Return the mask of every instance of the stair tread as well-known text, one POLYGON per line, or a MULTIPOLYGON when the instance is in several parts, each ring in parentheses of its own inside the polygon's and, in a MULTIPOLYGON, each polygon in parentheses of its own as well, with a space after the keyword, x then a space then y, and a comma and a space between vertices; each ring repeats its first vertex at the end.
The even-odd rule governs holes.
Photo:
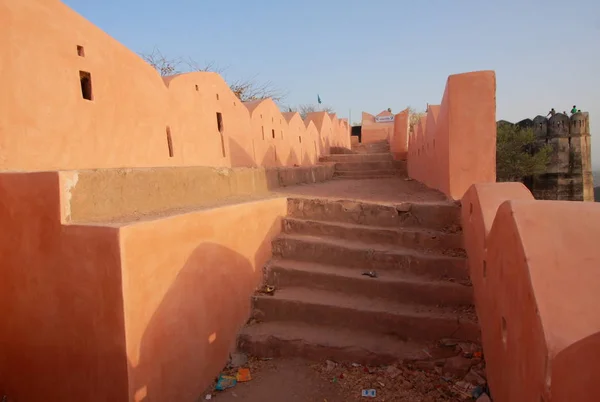
POLYGON ((415 304, 407 304, 385 299, 368 297, 353 294, 349 295, 342 292, 338 292, 318 289, 311 289, 304 287, 289 287, 276 290, 273 295, 257 295, 256 298, 268 298, 271 300, 296 302, 315 305, 335 307, 361 311, 375 314, 380 313, 402 316, 408 316, 416 318, 422 317, 453 320, 459 320, 465 322, 477 322, 473 318, 471 308, 467 307, 456 307, 430 306, 415 304))
POLYGON ((382 169, 362 170, 341 170, 336 168, 334 172, 334 173, 351 174, 378 174, 383 172, 384 173, 394 173, 403 172, 404 170, 405 169, 391 168, 382 169))
POLYGON ((276 239, 289 239, 307 242, 314 242, 359 250, 373 250, 373 251, 399 255, 406 255, 424 259, 428 259, 441 260, 439 259, 456 261, 461 260, 463 261, 467 259, 464 257, 449 256, 441 254, 430 254, 422 252, 422 251, 401 246, 375 243, 366 243, 357 241, 345 240, 339 240, 331 237, 296 234, 281 233, 276 239))
POLYGON ((428 235, 432 235, 441 236, 448 235, 448 233, 433 229, 418 227, 419 226, 411 227, 391 227, 371 225, 334 221, 327 221, 311 219, 304 219, 287 216, 282 219, 290 221, 305 222, 339 227, 349 229, 359 229, 369 231, 382 231, 398 233, 420 233, 428 235))
POLYGON ((273 321, 249 325, 243 328, 241 334, 251 337, 253 341, 265 341, 270 338, 276 338, 280 340, 290 342, 294 341, 337 349, 361 350, 376 354, 383 354, 399 356, 405 358, 424 359, 428 357, 426 352, 427 344, 411 341, 406 341, 390 335, 383 335, 371 332, 345 329, 336 327, 320 326, 290 321, 283 322, 273 321))
POLYGON ((299 261, 282 258, 274 258, 268 264, 269 267, 277 267, 290 270, 294 270, 355 279, 367 282, 378 281, 376 282, 399 283, 411 283, 417 285, 430 285, 452 287, 465 287, 462 284, 446 280, 436 280, 414 274, 385 270, 377 273, 377 278, 372 278, 363 274, 365 270, 358 268, 331 265, 318 263, 299 261))

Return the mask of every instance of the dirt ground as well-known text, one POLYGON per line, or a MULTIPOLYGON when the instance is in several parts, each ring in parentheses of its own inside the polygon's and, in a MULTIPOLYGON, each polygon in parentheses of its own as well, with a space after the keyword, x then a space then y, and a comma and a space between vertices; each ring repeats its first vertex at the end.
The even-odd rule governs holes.
MULTIPOLYGON (((417 367, 410 364, 381 367, 366 367, 354 364, 343 365, 328 361, 321 363, 316 363, 303 360, 285 358, 265 360, 251 358, 244 366, 250 368, 253 377, 249 382, 238 383, 232 388, 222 391, 214 391, 214 385, 202 396, 201 400, 207 400, 207 395, 211 395, 209 400, 221 402, 243 401, 250 402, 268 401, 279 402, 337 402, 360 401, 439 402, 476 401, 473 395, 474 385, 452 376, 443 375, 433 367, 417 367), (376 394, 374 398, 362 396, 362 390, 376 389, 376 394)), ((228 369, 223 372, 233 376, 238 369, 228 369)))

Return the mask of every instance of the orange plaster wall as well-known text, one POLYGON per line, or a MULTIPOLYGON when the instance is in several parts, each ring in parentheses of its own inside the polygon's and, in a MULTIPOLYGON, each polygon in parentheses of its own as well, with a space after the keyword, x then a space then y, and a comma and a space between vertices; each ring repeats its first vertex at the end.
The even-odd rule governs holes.
MULTIPOLYGON (((259 155, 255 158, 256 120, 251 123, 249 109, 238 100, 218 73, 199 72, 163 78, 142 59, 59 1, 27 0, 0 0, 0 58, 3 62, 0 77, 4 95, 0 99, 0 171, 37 171, 135 167, 191 166, 269 166, 286 164, 289 159, 290 143, 280 139, 284 162, 275 163, 274 144, 257 143, 259 155), (91 74, 92 100, 82 98, 80 71, 91 74), (223 120, 222 133, 218 130, 216 114, 221 112, 223 120), (172 157, 169 151, 168 132, 171 138, 172 157), (79 55, 77 46, 82 46, 83 52, 79 55)), ((273 103, 268 112, 277 124, 276 130, 285 129, 286 121, 273 103)), ((323 143, 329 143, 338 134, 329 130, 319 133, 323 143)), ((349 133, 346 129, 344 140, 349 143, 349 133)))
POLYGON ((408 146, 409 124, 409 110, 407 109, 395 115, 394 122, 394 130, 390 142, 390 149, 396 160, 407 160, 408 146))
POLYGON ((535 201, 529 191, 520 183, 489 183, 472 186, 462 199, 462 220, 472 279, 475 290, 475 302, 482 329, 482 336, 489 384, 495 401, 504 402, 519 400, 569 401, 573 400, 594 401, 598 398, 591 390, 600 380, 600 357, 600 317, 595 306, 600 285, 600 251, 594 245, 600 231, 595 223, 600 219, 600 209, 596 204, 552 201, 535 201))
POLYGON ((308 165, 313 164, 305 153, 307 152, 307 144, 310 144, 309 133, 306 128, 306 127, 299 114, 295 112, 284 112, 283 116, 286 120, 288 124, 288 134, 290 150, 290 155, 288 163, 292 165, 308 165))
POLYGON ((287 201, 281 198, 234 205, 136 223, 120 227, 116 224, 86 226, 64 224, 68 211, 68 176, 54 172, 0 174, 0 219, 4 230, 0 232, 0 249, 2 276, 0 283, 0 303, 3 307, 3 319, 0 325, 0 392, 7 395, 10 401, 109 401, 158 400, 195 400, 225 363, 239 329, 248 319, 251 295, 262 277, 262 268, 271 254, 271 239, 280 232, 280 220, 287 212, 287 201))
POLYGON ((144 396, 153 401, 175 401, 196 400, 203 390, 218 373, 235 343, 236 334, 247 319, 250 311, 250 295, 262 279, 262 268, 271 255, 271 239, 280 232, 281 218, 288 211, 285 197, 264 201, 235 205, 134 224, 121 228, 121 247, 123 255, 123 286, 127 351, 130 364, 130 397, 137 402, 144 396))
POLYGON ((110 227, 90 227, 61 225, 60 179, 57 172, 0 175, 0 272, 0 305, 3 309, 0 324, 0 394, 7 395, 9 401, 41 402, 46 401, 127 401, 127 368, 121 283, 118 229, 110 227))
MULTIPOLYGON (((362 113, 361 143, 370 143, 388 140, 393 136, 394 128, 394 122, 378 123, 375 120, 375 116, 365 112, 362 113)), ((391 112, 384 111, 377 116, 384 116, 391 115, 391 112)))
POLYGON ((426 122, 421 121, 413 134, 409 136, 409 152, 408 159, 409 173, 411 177, 443 192, 453 199, 460 199, 472 183, 495 182, 495 149, 496 143, 495 104, 495 92, 496 88, 495 73, 491 71, 479 71, 449 76, 440 107, 431 106, 426 122))

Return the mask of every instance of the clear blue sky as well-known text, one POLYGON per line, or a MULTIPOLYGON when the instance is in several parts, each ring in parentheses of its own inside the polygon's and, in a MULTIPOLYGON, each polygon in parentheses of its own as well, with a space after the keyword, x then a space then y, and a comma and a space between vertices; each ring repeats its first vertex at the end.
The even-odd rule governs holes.
POLYGON ((600 0, 585 0, 574 2, 547 0, 430 0, 412 1, 390 0, 329 0, 317 1, 255 0, 175 0, 168 2, 161 0, 63 0, 67 4, 135 52, 151 52, 155 46, 169 57, 189 56, 200 63, 213 62, 228 68, 225 74, 226 80, 256 76, 289 92, 285 104, 315 103, 318 92, 325 104, 332 106, 342 118, 352 109, 352 121, 359 121, 361 110, 376 113, 389 107, 397 112, 409 105, 419 109, 440 102, 447 76, 451 74, 492 68, 497 73, 497 118, 512 121, 547 113, 553 106, 557 111, 569 111, 573 103, 591 115, 593 154, 593 165, 600 170, 600 0))

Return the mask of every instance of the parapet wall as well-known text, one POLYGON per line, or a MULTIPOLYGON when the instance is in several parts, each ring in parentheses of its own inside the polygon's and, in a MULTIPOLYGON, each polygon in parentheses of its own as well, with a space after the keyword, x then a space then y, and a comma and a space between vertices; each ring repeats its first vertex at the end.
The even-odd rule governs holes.
POLYGON ((462 222, 477 311, 481 326, 488 381, 495 402, 528 401, 562 402, 579 401, 597 401, 599 396, 593 391, 600 380, 600 316, 597 311, 597 297, 600 286, 600 251, 596 245, 596 240, 600 234, 600 206, 594 203, 582 203, 563 201, 537 201, 522 183, 488 183, 473 185, 462 199, 462 222))
POLYGON ((45 171, 49 170, 179 166, 287 166, 312 164, 332 146, 350 148, 349 127, 347 122, 325 112, 316 113, 304 122, 297 116, 284 116, 270 99, 245 105, 233 94, 224 80, 216 73, 199 72, 163 78, 142 59, 59 1, 25 0, 0 0, 0 48, 2 96, 0 100, 0 171, 45 171))
MULTIPOLYGON (((424 183, 430 187, 440 190, 453 199, 460 199, 472 183, 495 182, 496 138, 495 101, 496 84, 495 73, 491 70, 452 75, 448 78, 441 105, 437 106, 430 105, 426 114, 408 135, 408 172, 410 177, 424 183)), ((404 122, 398 131, 400 145, 404 131, 404 122)))
POLYGON ((63 202, 63 219, 64 223, 124 222, 188 212, 194 209, 213 207, 229 203, 268 197, 269 193, 283 187, 328 181, 333 177, 335 163, 324 162, 318 165, 297 167, 241 168, 185 167, 140 169, 113 169, 70 171, 60 172, 62 186, 61 193, 65 194, 63 202))
POLYGON ((2 277, 0 295, 3 317, 0 327, 0 395, 8 397, 7 401, 87 401, 92 402, 191 401, 197 399, 226 362, 239 330, 247 320, 250 309, 250 297, 262 279, 262 268, 271 256, 271 241, 281 230, 281 216, 286 215, 287 199, 282 197, 173 214, 137 222, 107 222, 90 225, 65 223, 67 206, 80 202, 69 190, 75 188, 73 174, 60 172, 0 173, 0 248, 2 277))

